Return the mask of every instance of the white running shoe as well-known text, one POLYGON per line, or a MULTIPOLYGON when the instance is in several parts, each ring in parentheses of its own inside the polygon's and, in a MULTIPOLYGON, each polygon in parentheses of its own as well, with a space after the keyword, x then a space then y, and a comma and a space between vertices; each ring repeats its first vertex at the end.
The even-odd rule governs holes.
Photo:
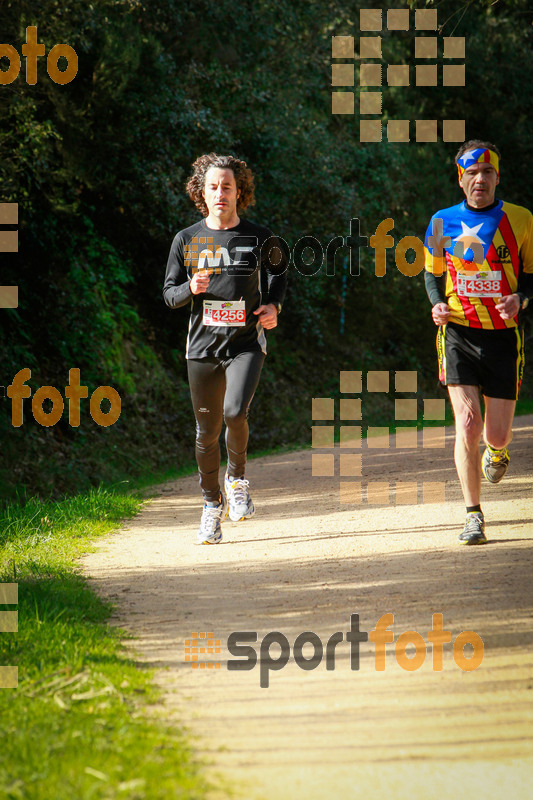
POLYGON ((255 508, 249 494, 249 481, 242 478, 231 478, 226 473, 225 480, 225 490, 229 504, 229 516, 231 520, 236 522, 245 519, 251 518, 255 512, 255 508))
POLYGON ((217 506, 211 506, 204 504, 198 535, 198 544, 218 544, 222 539, 221 522, 226 518, 228 510, 228 504, 225 496, 221 492, 221 500, 217 506))

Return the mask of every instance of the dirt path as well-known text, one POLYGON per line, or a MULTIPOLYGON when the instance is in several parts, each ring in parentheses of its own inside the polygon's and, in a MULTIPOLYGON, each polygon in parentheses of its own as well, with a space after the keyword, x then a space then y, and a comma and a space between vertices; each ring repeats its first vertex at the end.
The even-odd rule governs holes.
MULTIPOLYGON (((237 524, 225 522, 223 544, 213 547, 194 547, 200 507, 196 476, 167 484, 139 516, 82 561, 98 592, 117 603, 116 623, 134 633, 137 658, 157 668, 166 708, 176 711, 195 735, 198 752, 212 762, 214 773, 234 789, 236 798, 383 798, 419 800, 460 797, 530 799, 533 774, 533 652, 531 559, 533 538, 533 420, 532 416, 516 419, 510 473, 498 487, 484 486, 483 500, 489 545, 463 548, 456 541, 465 517, 452 459, 452 431, 448 430, 446 456, 430 448, 406 451, 363 449, 364 479, 446 481, 446 502, 400 506, 339 503, 339 479, 312 477, 310 450, 249 461, 248 473, 257 510, 255 519, 237 524), (419 632, 427 644, 433 613, 440 613, 453 641, 463 630, 475 631, 484 641, 484 659, 476 671, 464 671, 455 664, 451 644, 445 644, 443 671, 433 671, 430 645, 423 665, 414 672, 400 668, 393 644, 387 645, 385 671, 376 671, 372 641, 360 643, 360 670, 350 669, 350 645, 345 641, 351 614, 358 614, 361 631, 371 632, 382 615, 393 613, 394 639, 407 630, 419 632), (257 632, 256 652, 267 632, 280 631, 291 645, 291 659, 282 670, 269 672, 269 688, 260 688, 260 664, 247 671, 228 671, 227 637, 234 631, 257 632), (344 640, 336 646, 334 670, 326 670, 325 657, 313 671, 301 669, 292 657, 294 639, 307 630, 318 634, 324 646, 334 632, 344 632, 344 640), (199 660, 220 662, 220 668, 192 669, 184 654, 184 644, 194 632, 211 632, 221 643, 220 655, 199 655, 199 660)), ((272 644, 271 658, 279 658, 281 648, 272 644)), ((310 659, 314 648, 308 643, 302 655, 310 659)), ((474 652, 467 644, 465 658, 474 652)))

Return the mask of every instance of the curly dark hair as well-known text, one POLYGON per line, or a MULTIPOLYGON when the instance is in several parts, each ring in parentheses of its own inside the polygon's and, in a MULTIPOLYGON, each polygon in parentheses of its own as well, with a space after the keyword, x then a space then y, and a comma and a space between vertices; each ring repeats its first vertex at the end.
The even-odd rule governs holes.
POLYGON ((244 161, 229 155, 219 155, 211 152, 200 157, 193 163, 193 173, 186 183, 186 190, 189 196, 204 217, 208 216, 208 210, 201 192, 205 189, 205 180, 208 170, 213 167, 224 169, 228 168, 233 171, 239 195, 237 201, 237 212, 239 213, 255 203, 253 174, 244 161))
POLYGON ((471 150, 481 148, 485 149, 489 149, 493 151, 497 154, 499 159, 501 160, 501 155, 499 150, 497 146, 492 143, 485 141, 474 139, 463 143, 460 147, 455 157, 455 163, 457 164, 460 157, 465 153, 471 150))

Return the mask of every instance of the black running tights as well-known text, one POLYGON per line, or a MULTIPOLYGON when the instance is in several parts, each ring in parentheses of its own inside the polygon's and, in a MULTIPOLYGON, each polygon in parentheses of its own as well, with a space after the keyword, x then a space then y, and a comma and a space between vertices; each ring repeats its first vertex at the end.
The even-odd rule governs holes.
POLYGON ((249 430, 247 419, 250 405, 258 384, 265 355, 261 352, 247 351, 228 359, 210 358, 187 360, 189 385, 196 422, 196 445, 195 449, 200 478, 200 487, 205 501, 218 501, 220 492, 219 479, 220 453, 219 439, 224 418, 226 426, 226 445, 228 461, 227 473, 235 478, 244 475, 249 430))

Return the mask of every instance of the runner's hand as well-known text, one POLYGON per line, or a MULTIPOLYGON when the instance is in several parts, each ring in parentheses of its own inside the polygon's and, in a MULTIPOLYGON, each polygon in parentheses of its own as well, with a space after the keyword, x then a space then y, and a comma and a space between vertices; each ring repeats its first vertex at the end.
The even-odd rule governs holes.
POLYGON ((441 302, 434 305, 432 309, 432 318, 436 325, 443 325, 447 324, 450 314, 450 308, 445 302, 441 302))
POLYGON ((271 303, 269 304, 260 306, 253 312, 255 315, 259 315, 259 320, 264 329, 274 329, 277 325, 277 318, 278 314, 276 306, 271 303))
POLYGON ((209 273, 205 270, 198 270, 193 276, 190 282, 190 290, 193 295, 197 295, 206 291, 208 287, 210 279, 209 273))
POLYGON ((495 306, 500 315, 503 320, 512 319, 517 315, 520 308, 520 297, 515 293, 501 298, 498 304, 495 306))

